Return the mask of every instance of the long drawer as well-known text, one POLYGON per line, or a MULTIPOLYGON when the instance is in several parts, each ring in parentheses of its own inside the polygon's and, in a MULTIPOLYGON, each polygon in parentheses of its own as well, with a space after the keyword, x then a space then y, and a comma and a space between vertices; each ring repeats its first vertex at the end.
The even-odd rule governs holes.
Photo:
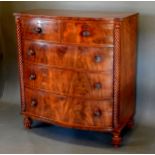
POLYGON ((23 48, 24 46, 24 51, 23 55, 24 57, 24 61, 32 62, 35 63, 40 64, 44 64, 61 67, 66 68, 71 68, 87 70, 96 71, 108 71, 113 69, 113 48, 101 48, 89 47, 71 46, 52 44, 46 42, 36 41, 24 41, 23 48))
POLYGON ((110 100, 105 100, 95 101, 91 100, 79 99, 73 97, 69 97, 56 95, 42 91, 36 91, 32 89, 25 88, 26 109, 26 113, 56 121, 56 122, 67 125, 74 126, 78 125, 79 126, 86 127, 93 126, 97 128, 108 128, 112 127, 112 101, 110 100))
POLYGON ((42 89, 50 91, 54 93, 67 95, 74 96, 78 96, 88 98, 95 98, 99 99, 108 98, 112 98, 113 96, 113 72, 94 73, 92 72, 80 72, 71 70, 48 67, 41 65, 24 64, 24 80, 25 86, 27 86, 33 88, 42 89))

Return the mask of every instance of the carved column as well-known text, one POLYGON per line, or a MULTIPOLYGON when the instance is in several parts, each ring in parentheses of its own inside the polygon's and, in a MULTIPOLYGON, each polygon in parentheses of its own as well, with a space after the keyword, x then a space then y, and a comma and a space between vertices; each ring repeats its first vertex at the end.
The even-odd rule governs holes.
POLYGON ((21 111, 24 112, 25 110, 25 106, 24 93, 23 78, 23 67, 22 52, 22 46, 21 31, 21 21, 19 16, 16 16, 16 34, 17 40, 18 56, 18 68, 19 72, 20 86, 21 94, 20 92, 21 96, 21 111))
POLYGON ((117 20, 115 24, 114 35, 114 117, 113 115, 114 119, 114 128, 117 128, 118 127, 119 113, 119 106, 120 90, 120 52, 121 48, 120 44, 121 46, 120 41, 120 22, 118 21, 117 20))

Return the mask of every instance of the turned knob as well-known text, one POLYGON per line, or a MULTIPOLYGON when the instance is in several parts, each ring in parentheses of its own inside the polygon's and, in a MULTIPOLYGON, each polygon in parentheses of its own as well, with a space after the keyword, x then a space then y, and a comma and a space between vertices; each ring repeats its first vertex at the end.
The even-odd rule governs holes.
POLYGON ((59 96, 57 97, 59 101, 60 99, 60 101, 65 99, 65 97, 63 96, 59 96))
POLYGON ((34 73, 30 75, 29 78, 31 80, 35 80, 36 79, 36 75, 34 73))
POLYGON ((95 89, 101 89, 102 87, 101 83, 95 83, 95 89))
POLYGON ((91 35, 90 31, 86 30, 84 31, 82 31, 82 36, 85 37, 89 37, 91 35))
POLYGON ((95 111, 94 114, 95 117, 100 117, 101 115, 101 111, 99 109, 95 111))
POLYGON ((102 58, 100 55, 96 55, 94 58, 96 63, 97 63, 101 62, 102 58))
POLYGON ((31 106, 34 107, 37 105, 37 102, 34 98, 31 102, 31 106))
POLYGON ((34 30, 35 33, 40 34, 43 32, 41 27, 35 27, 34 30))
POLYGON ((27 52, 27 55, 30 56, 34 56, 35 55, 35 51, 31 49, 30 48, 27 52))

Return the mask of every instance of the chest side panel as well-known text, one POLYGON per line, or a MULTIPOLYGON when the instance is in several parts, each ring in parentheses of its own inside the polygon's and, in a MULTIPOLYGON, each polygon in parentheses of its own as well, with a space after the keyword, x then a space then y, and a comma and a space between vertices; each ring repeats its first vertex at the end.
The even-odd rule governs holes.
POLYGON ((121 33, 121 62, 120 73, 121 71, 120 80, 120 97, 119 116, 119 122, 121 123, 125 122, 133 116, 135 112, 136 92, 136 53, 137 33, 137 20, 138 16, 136 15, 125 19, 122 24, 121 33))

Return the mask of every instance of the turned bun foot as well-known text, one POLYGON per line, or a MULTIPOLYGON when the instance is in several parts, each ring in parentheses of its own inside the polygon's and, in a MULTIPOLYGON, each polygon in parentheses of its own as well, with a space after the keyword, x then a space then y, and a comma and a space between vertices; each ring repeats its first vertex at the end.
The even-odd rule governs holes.
POLYGON ((135 124, 134 123, 134 119, 132 117, 132 120, 131 118, 127 124, 127 128, 130 129, 134 128, 135 124))
POLYGON ((112 142, 113 146, 116 148, 120 147, 122 140, 121 135, 120 137, 120 133, 115 132, 113 133, 112 142))
POLYGON ((32 121, 33 120, 27 117, 25 117, 24 120, 24 127, 27 129, 31 129, 32 121))

